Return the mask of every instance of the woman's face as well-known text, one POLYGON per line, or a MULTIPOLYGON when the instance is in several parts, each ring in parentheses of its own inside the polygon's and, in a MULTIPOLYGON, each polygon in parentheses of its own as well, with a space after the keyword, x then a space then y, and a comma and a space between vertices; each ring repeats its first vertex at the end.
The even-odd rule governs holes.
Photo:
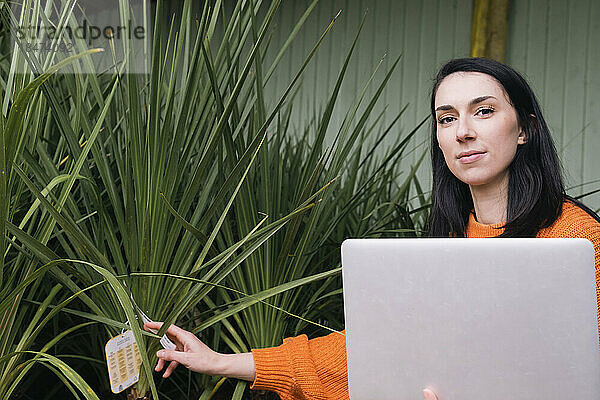
POLYGON ((519 126, 515 109, 510 103, 501 85, 489 75, 477 72, 458 72, 449 75, 441 82, 435 95, 436 137, 450 171, 461 181, 471 186, 490 185, 501 187, 508 183, 508 168, 514 157, 518 145, 525 143, 526 139, 519 126))

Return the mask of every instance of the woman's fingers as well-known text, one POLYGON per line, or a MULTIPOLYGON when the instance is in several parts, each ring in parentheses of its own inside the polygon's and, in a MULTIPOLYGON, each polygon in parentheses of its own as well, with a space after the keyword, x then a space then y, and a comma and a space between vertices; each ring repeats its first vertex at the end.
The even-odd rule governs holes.
POLYGON ((424 400, 438 400, 438 399, 434 392, 429 389, 424 389, 423 392, 424 400))
MULTIPOLYGON (((190 344, 190 339, 194 339, 193 334, 173 324, 169 326, 166 332, 167 336, 172 340, 175 341, 177 346, 182 348, 179 349, 183 351, 183 345, 187 343, 190 344)), ((163 323, 161 322, 154 322, 144 322, 144 329, 148 331, 152 330, 157 331, 162 327, 163 323)))
POLYGON ((175 369, 179 364, 177 361, 172 361, 167 368, 163 375, 163 378, 168 378, 175 369))
MULTIPOLYGON (((177 326, 172 324, 168 328, 166 333, 171 337, 180 339, 185 338, 188 332, 181 328, 177 326)), ((144 323, 144 329, 148 330, 159 330, 162 326, 164 322, 157 322, 151 321, 153 322, 148 322, 144 323)))
MULTIPOLYGON (((177 365, 182 364, 189 368, 189 366, 187 362, 189 353, 179 351, 171 350, 160 350, 157 352, 157 356, 159 359, 160 368, 157 370, 160 371, 170 360, 170 363, 162 377, 168 377, 171 373, 177 366, 177 365)), ((157 368, 159 366, 157 363, 157 368)))
MULTIPOLYGON (((208 373, 213 372, 213 367, 214 363, 210 363, 209 360, 214 360, 218 354, 213 351, 199 340, 194 334, 178 327, 172 324, 166 331, 169 337, 177 344, 177 350, 168 350, 164 349, 160 350, 156 353, 159 359, 155 368, 157 372, 162 370, 167 366, 163 374, 164 379, 169 377, 177 366, 181 364, 187 368, 197 372, 208 373)), ((162 322, 148 322, 144 324, 144 329, 155 332, 159 330, 163 324, 162 322)))
POLYGON ((160 371, 164 368, 165 362, 165 361, 160 358, 159 358, 157 363, 155 367, 155 371, 160 371))
POLYGON ((150 331, 150 329, 154 329, 159 330, 163 323, 161 322, 156 322, 152 321, 150 322, 145 322, 144 325, 144 329, 148 331, 150 331))
POLYGON ((165 349, 157 351, 157 357, 162 360, 167 361, 176 361, 180 363, 182 363, 187 355, 185 352, 182 352, 174 350, 163 350, 165 349))
POLYGON ((182 358, 184 356, 183 353, 174 351, 160 351, 156 353, 159 358, 158 362, 154 370, 158 372, 163 369, 167 361, 171 361, 163 374, 163 378, 168 378, 175 369, 179 364, 179 362, 174 360, 182 358))

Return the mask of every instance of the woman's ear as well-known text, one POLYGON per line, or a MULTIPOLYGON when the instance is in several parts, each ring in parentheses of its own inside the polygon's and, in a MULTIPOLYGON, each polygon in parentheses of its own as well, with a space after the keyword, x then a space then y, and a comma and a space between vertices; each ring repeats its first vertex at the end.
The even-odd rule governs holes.
POLYGON ((518 140, 517 143, 520 144, 525 144, 527 141, 527 137, 523 129, 521 128, 519 132, 518 140))
MULTIPOLYGON (((518 144, 524 144, 528 141, 527 135, 522 127, 519 128, 518 144)), ((533 130, 533 128, 535 121, 536 117, 534 114, 530 114, 530 119, 529 123, 533 130)))

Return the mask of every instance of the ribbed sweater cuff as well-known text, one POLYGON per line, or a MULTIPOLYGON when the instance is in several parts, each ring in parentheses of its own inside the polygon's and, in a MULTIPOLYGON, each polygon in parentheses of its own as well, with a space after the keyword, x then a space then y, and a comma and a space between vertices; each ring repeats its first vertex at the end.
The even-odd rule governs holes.
POLYGON ((294 385, 289 357, 285 348, 285 343, 281 346, 263 349, 251 349, 254 358, 255 368, 255 379, 250 388, 253 389, 273 391, 279 393, 289 393, 294 385))

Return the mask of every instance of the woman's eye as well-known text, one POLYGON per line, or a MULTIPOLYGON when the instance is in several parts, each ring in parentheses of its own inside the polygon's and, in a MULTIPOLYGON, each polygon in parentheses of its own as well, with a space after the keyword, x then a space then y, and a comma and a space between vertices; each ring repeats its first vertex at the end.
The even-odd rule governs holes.
POLYGON ((477 109, 477 114, 485 116, 491 115, 494 111, 494 109, 490 108, 482 108, 478 110, 477 109))
POLYGON ((438 120, 438 123, 443 125, 452 122, 454 119, 454 117, 448 116, 444 117, 443 117, 438 120))

